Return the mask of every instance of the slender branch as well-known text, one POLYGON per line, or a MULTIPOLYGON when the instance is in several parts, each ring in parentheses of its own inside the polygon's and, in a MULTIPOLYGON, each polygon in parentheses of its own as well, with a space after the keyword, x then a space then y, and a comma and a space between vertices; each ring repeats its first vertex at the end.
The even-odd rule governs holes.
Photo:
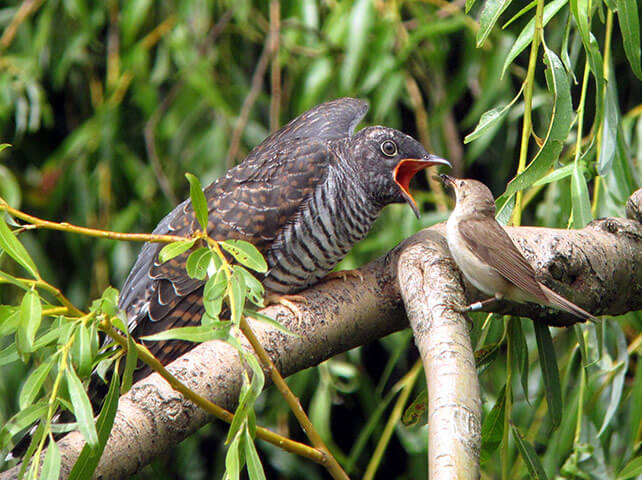
MULTIPOLYGON (((179 380, 162 365, 160 361, 145 348, 139 344, 135 343, 138 356, 141 360, 161 376, 172 388, 180 393, 187 399, 215 417, 228 423, 232 422, 234 417, 232 413, 199 395, 179 380)), ((275 433, 263 427, 257 426, 256 431, 257 437, 289 452, 302 456, 322 465, 326 464, 326 457, 323 452, 275 433)), ((128 345, 127 339, 117 332, 109 323, 105 322, 99 327, 126 351, 128 345)))
MULTIPOLYGON (((543 13, 545 0, 537 0, 537 4, 535 16, 535 27, 532 41, 526 78, 524 81, 524 110, 522 132, 520 147, 520 152, 517 175, 523 172, 526 166, 526 161, 528 154, 528 147, 532 132, 532 107, 534 84, 534 80, 539 46, 543 32, 543 13)), ((518 191, 515 197, 515 204, 512 221, 513 225, 518 226, 521 224, 522 207, 522 191, 518 191)))
POLYGON ((257 355, 260 361, 267 370, 274 384, 287 402, 300 425, 312 443, 325 456, 323 464, 334 479, 345 479, 349 478, 338 463, 325 444, 304 411, 298 399, 292 392, 262 345, 255 335, 244 316, 242 316, 240 326, 241 330, 250 343, 257 355))
POLYGON ((66 222, 57 223, 39 218, 25 213, 8 205, 4 200, 0 198, 0 212, 5 211, 12 216, 27 222, 35 227, 80 234, 92 237, 102 238, 125 241, 151 242, 154 243, 169 243, 189 239, 186 237, 171 235, 149 234, 124 233, 109 231, 73 225, 66 222))

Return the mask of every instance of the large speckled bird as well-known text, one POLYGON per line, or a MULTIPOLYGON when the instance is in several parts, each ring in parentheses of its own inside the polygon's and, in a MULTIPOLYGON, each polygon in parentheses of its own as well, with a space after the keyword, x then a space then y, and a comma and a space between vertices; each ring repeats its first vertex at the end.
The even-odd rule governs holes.
MULTIPOLYGON (((414 174, 430 165, 441 164, 450 165, 447 161, 427 153, 420 143, 397 130, 380 126, 369 127, 353 134, 355 128, 369 110, 366 102, 350 98, 343 98, 319 105, 297 117, 253 149, 244 161, 204 189, 209 211, 208 235, 217 240, 234 238, 249 241, 265 256, 269 270, 261 279, 267 292, 280 295, 296 293, 318 282, 343 258, 355 243, 364 238, 383 207, 388 204, 408 202, 418 217, 419 211, 408 190, 409 183, 414 174)), ((163 245, 146 243, 122 289, 119 306, 127 313, 130 331, 136 338, 172 328, 199 324, 203 310, 202 295, 204 282, 188 276, 184 268, 189 251, 161 265, 158 254, 163 245)), ((169 213, 155 228, 154 233, 188 236, 198 228, 190 200, 186 200, 169 213)), ((194 346, 188 342, 152 342, 147 346, 165 365, 194 346)))

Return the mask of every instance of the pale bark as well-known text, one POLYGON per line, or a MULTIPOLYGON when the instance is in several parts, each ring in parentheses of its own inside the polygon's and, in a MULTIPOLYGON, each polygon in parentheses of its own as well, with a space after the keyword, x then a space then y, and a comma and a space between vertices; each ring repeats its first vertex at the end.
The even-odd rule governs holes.
MULTIPOLYGON (((273 329, 256 325, 257 335, 285 376, 314 365, 332 356, 408 326, 396 277, 399 261, 406 305, 411 316, 418 346, 425 363, 431 407, 440 407, 431 413, 431 451, 439 449, 435 478, 452 478, 452 461, 461 466, 461 478, 476 478, 476 468, 471 470, 479 449, 479 392, 464 320, 450 308, 483 297, 468 284, 464 283, 465 299, 461 289, 461 277, 444 246, 442 224, 412 236, 385 256, 362 268, 363 282, 356 278, 329 281, 303 292, 309 303, 301 306, 302 316, 299 322, 283 307, 270 307, 265 311, 301 336, 286 336, 273 329)), ((627 210, 637 220, 609 219, 597 221, 579 231, 536 228, 513 228, 508 231, 542 277, 543 282, 594 314, 618 314, 642 308, 642 225, 637 221, 642 195, 636 194, 627 210)), ((154 374, 136 385, 121 400, 113 431, 96 474, 98 478, 126 478, 194 432, 212 419, 171 389, 158 375, 154 374)), ((199 346, 172 364, 170 370, 197 393, 232 411, 239 393, 241 368, 234 350, 220 342, 210 342, 199 346)), ((572 318, 532 305, 500 305, 502 312, 517 314, 553 324, 568 324, 572 318)), ((62 478, 66 478, 83 444, 80 434, 75 431, 58 442, 64 459, 62 478)), ((15 468, 0 475, 0 479, 16 478, 15 468)))

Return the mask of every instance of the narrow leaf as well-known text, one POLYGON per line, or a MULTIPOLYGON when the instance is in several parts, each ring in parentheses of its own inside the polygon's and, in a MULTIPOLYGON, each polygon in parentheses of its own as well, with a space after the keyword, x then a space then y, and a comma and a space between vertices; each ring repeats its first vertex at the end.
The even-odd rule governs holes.
POLYGON ((39 297, 35 290, 28 290, 23 297, 20 308, 20 325, 16 333, 16 343, 19 352, 28 353, 33 351, 33 345, 36 334, 40 326, 42 318, 42 308, 39 297))
POLYGON ((85 390, 73 367, 69 366, 65 372, 70 398, 73 406, 73 412, 77 420, 79 429, 88 445, 94 448, 98 445, 98 440, 95 421, 94 420, 92 406, 85 390))
POLYGON ((216 339, 222 340, 227 338, 229 334, 229 328, 222 328, 225 326, 229 327, 230 322, 220 322, 222 325, 218 328, 213 328, 209 325, 205 326, 198 326, 180 327, 167 330, 148 336, 142 337, 143 340, 150 341, 175 340, 182 340, 194 342, 203 342, 216 339))
POLYGON ((642 474, 642 456, 638 456, 625 465, 622 469, 617 475, 616 480, 627 480, 631 478, 637 477, 642 474))
POLYGON ((19 405, 21 410, 26 408, 33 403, 39 392, 53 365, 53 356, 48 361, 38 366, 29 376, 23 385, 19 397, 19 405))
POLYGON ((241 316, 243 311, 243 307, 245 303, 245 298, 246 290, 243 275, 235 274, 231 276, 228 287, 228 293, 231 312, 231 320, 237 326, 240 322, 241 316))
POLYGON ((35 264, 24 247, 16 237, 4 220, 0 215, 0 253, 4 250, 7 254, 28 271, 32 277, 38 279, 39 275, 35 264))
POLYGON ((221 247, 229 253, 241 264, 260 273, 264 273, 267 272, 267 264, 263 256, 254 245, 248 242, 240 240, 228 240, 220 242, 221 247))
POLYGON ((241 460, 240 459, 240 440, 239 442, 240 435, 236 435, 230 444, 226 455, 225 460, 226 474, 229 480, 238 480, 240 477, 241 460))
POLYGON ((535 450, 532 445, 523 438, 517 427, 511 424, 511 430, 520 454, 526 465, 531 477, 538 480, 546 480, 547 478, 546 474, 535 450))
POLYGON ((102 455, 114 422, 119 400, 119 389, 118 387, 120 382, 117 369, 115 370, 112 377, 107 395, 96 423, 98 439, 98 444, 96 448, 91 448, 88 443, 84 446, 71 471, 68 478, 70 480, 80 480, 92 478, 94 472, 102 455))
POLYGON ((128 392, 131 387, 133 380, 133 375, 135 371, 138 361, 138 351, 134 340, 128 333, 127 338, 127 350, 125 364, 125 368, 123 372, 123 378, 121 388, 121 394, 128 392))
POLYGON ((164 263, 189 250, 195 244, 195 239, 190 240, 183 240, 175 242, 170 243, 164 246, 159 253, 159 262, 164 263))
POLYGON ((190 184, 190 197, 196 217, 203 231, 207 231, 208 217, 208 212, 207 201, 198 178, 189 173, 186 173, 186 177, 190 184))
POLYGON ((61 466, 61 456, 59 448, 56 442, 52 438, 48 445, 39 479, 44 480, 58 480, 59 478, 61 466))
POLYGON ((487 0, 485 3, 479 18, 479 31, 477 32, 476 47, 481 47, 485 41, 494 26, 501 15, 510 4, 512 0, 487 0))
POLYGON ((506 399, 505 400, 506 389, 505 385, 500 392, 497 401, 483 422, 482 427, 482 448, 480 457, 480 461, 483 463, 487 461, 495 450, 499 447, 503 437, 506 399))
POLYGON ((555 429, 561 424, 562 410, 562 401, 560 380, 556 357, 551 335, 548 326, 542 322, 533 322, 536 338, 540 363, 545 386, 546 397, 552 424, 555 429))
POLYGON ((202 281, 207 275, 212 258, 212 252, 209 248, 203 247, 191 253, 188 258, 186 264, 186 270, 189 276, 202 281))
POLYGON ((638 79, 642 80, 641 56, 640 41, 640 18, 638 8, 638 0, 616 0, 618 20, 622 34, 622 39, 626 56, 634 73, 638 79))
POLYGON ((518 191, 529 187, 546 175, 559 157, 571 127, 573 115, 570 86, 566 72, 562 63, 555 53, 545 46, 545 62, 547 66, 546 77, 549 90, 553 98, 553 108, 551 114, 551 118, 544 142, 537 154, 524 171, 513 179, 508 185, 504 194, 499 198, 503 201, 518 191))
POLYGON ((0 450, 5 449, 12 436, 31 425, 48 411, 48 406, 46 402, 39 402, 41 403, 34 404, 22 410, 8 420, 0 430, 0 450))
POLYGON ((266 478, 260 459, 252 438, 248 431, 246 430, 243 436, 244 442, 244 449, 246 458, 248 473, 251 480, 265 480, 266 478))
POLYGON ((573 171, 571 186, 571 194, 573 218, 573 226, 576 228, 581 228, 587 225, 592 220, 591 205, 586 181, 582 172, 581 168, 578 164, 573 171))

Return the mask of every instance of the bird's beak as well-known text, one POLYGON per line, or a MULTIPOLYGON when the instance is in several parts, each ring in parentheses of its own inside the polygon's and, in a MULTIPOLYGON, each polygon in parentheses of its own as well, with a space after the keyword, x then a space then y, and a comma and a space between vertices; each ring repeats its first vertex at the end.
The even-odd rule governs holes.
POLYGON ((420 159, 408 158, 400 160, 394 170, 394 180, 400 188, 404 197, 417 217, 420 218, 420 212, 414 199, 409 192, 409 186, 410 182, 416 173, 430 166, 442 164, 452 168, 452 165, 446 160, 430 154, 420 159))
POLYGON ((455 178, 451 176, 444 174, 440 174, 439 177, 444 184, 445 186, 449 187, 454 186, 455 182, 455 178))

